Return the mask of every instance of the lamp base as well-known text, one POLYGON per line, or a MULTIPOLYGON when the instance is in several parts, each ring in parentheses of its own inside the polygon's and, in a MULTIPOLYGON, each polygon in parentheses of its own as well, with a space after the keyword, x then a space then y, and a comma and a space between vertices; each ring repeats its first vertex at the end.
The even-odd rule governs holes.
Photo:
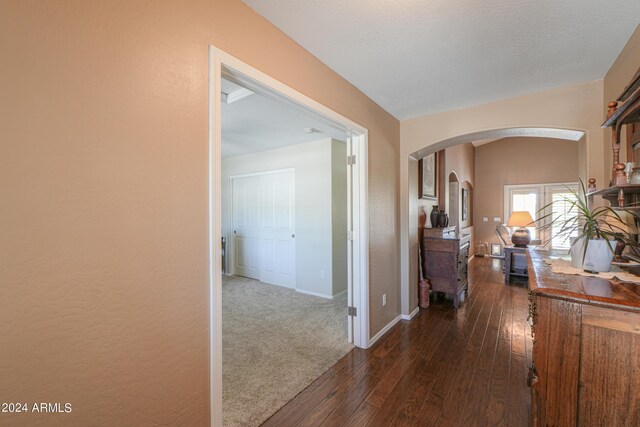
POLYGON ((530 233, 527 229, 523 228, 519 228, 511 235, 511 240, 515 247, 526 248, 529 243, 531 242, 531 238, 530 233))

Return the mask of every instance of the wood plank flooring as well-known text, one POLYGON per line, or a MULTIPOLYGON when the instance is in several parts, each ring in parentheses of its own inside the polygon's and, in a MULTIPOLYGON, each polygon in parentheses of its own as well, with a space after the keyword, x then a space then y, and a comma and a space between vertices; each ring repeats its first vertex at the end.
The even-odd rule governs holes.
POLYGON ((410 321, 401 321, 368 350, 354 349, 264 423, 263 426, 490 426, 528 426, 530 409, 529 390, 526 385, 526 372, 531 360, 531 338, 528 317, 526 284, 521 280, 513 280, 511 285, 505 286, 501 260, 486 258, 472 259, 469 266, 470 288, 468 297, 458 310, 454 310, 450 301, 441 300, 424 309, 410 321))

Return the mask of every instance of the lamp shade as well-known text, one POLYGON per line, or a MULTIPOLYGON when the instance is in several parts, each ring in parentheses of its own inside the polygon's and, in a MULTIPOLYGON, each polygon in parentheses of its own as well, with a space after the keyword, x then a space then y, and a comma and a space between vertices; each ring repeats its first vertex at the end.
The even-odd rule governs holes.
POLYGON ((531 226, 534 221, 529 212, 527 211, 514 211, 510 217, 507 224, 508 227, 524 227, 531 226))

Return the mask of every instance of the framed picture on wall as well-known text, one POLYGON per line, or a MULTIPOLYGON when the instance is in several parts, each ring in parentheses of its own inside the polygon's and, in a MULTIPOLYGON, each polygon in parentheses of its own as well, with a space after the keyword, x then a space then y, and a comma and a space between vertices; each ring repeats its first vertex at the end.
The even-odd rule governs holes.
POLYGON ((425 199, 433 199, 437 198, 438 185, 437 184, 437 154, 433 153, 425 157, 419 161, 419 190, 420 198, 425 199))
POLYGON ((464 188, 462 190, 462 216, 461 220, 463 221, 467 221, 468 217, 469 205, 469 190, 464 188))

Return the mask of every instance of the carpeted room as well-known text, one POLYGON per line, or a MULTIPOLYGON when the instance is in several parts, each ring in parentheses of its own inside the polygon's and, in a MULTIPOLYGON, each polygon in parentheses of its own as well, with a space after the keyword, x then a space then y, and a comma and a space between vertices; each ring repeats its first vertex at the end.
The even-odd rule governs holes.
POLYGON ((346 293, 333 300, 304 294, 282 287, 259 282, 255 280, 234 276, 223 279, 223 426, 256 426, 260 424, 330 367, 354 346, 347 341, 347 328, 346 293))
POLYGON ((223 80, 222 91, 222 191, 224 251, 224 270, 222 294, 223 314, 223 418, 225 426, 255 426, 260 424, 346 354, 354 346, 349 342, 347 302, 347 188, 346 135, 287 105, 283 105, 233 82, 223 80))

